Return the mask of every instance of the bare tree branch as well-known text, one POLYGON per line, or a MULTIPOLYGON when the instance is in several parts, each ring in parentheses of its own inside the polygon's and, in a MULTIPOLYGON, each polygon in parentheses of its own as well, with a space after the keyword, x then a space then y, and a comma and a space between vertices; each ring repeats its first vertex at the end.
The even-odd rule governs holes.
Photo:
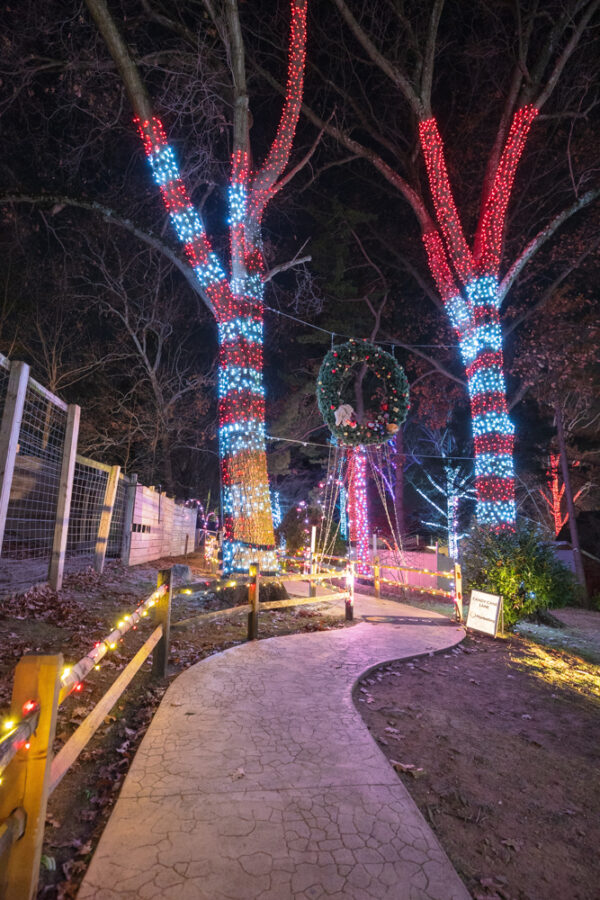
POLYGON ((591 19, 600 7, 600 0, 592 0, 588 5, 572 35, 564 49, 556 61, 552 71, 546 82, 545 86, 537 96, 534 102, 538 109, 542 108, 553 92, 566 64, 577 47, 583 33, 587 27, 591 19))
MULTIPOLYGON (((333 0, 344 20, 357 40, 365 50, 369 57, 381 70, 400 90, 410 105, 418 119, 426 118, 428 113, 421 100, 417 95, 413 86, 403 73, 387 59, 375 46, 358 22, 343 0, 333 0)), ((440 3, 436 2, 434 9, 434 15, 440 3)), ((441 7, 437 19, 441 13, 441 7)))
POLYGON ((552 297, 558 288, 572 272, 576 270, 586 258, 600 246, 600 235, 598 235, 595 240, 588 244, 586 248, 577 258, 574 262, 569 265, 555 278, 551 284, 534 303, 513 320, 505 329, 505 335, 507 336, 526 320, 539 311, 552 297))
POLYGON ((87 210, 98 214, 107 222, 118 226, 126 230, 164 256, 180 271, 196 295, 200 297, 214 316, 215 311, 209 299, 203 291, 193 271, 188 264, 179 257, 172 248, 159 237, 135 224, 132 220, 119 214, 113 209, 105 206, 95 201, 88 201, 61 195, 51 195, 47 194, 29 195, 12 193, 0 195, 0 204, 15 203, 25 203, 40 206, 51 204, 57 207, 52 214, 58 214, 64 206, 87 210))
POLYGON ((425 360, 440 373, 456 383, 466 390, 467 386, 466 380, 456 375, 448 369, 438 360, 432 357, 421 349, 413 345, 404 343, 397 340, 388 335, 383 335, 383 340, 388 343, 406 350, 425 360))
POLYGON ((600 196, 600 188, 592 188, 580 197, 570 206, 553 218, 527 245, 509 269, 499 286, 499 298, 502 303, 516 279, 524 268, 547 241, 552 237, 562 224, 577 212, 587 206, 600 196))
POLYGON ((139 75, 137 68, 104 0, 85 0, 87 7, 106 43, 110 53, 121 76, 132 107, 141 121, 152 119, 152 106, 148 95, 139 75))

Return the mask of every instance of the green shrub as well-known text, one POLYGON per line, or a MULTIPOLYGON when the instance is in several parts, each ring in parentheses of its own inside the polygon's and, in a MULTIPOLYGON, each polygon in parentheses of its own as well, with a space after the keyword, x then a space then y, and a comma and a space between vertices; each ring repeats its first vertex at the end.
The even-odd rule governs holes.
POLYGON ((462 545, 461 552, 464 579, 467 589, 477 589, 502 596, 504 600, 504 620, 506 626, 511 627, 520 619, 539 610, 564 606, 577 600, 577 585, 572 572, 556 558, 552 545, 547 535, 535 524, 528 522, 518 522, 515 532, 495 533, 488 527, 475 525, 462 545))

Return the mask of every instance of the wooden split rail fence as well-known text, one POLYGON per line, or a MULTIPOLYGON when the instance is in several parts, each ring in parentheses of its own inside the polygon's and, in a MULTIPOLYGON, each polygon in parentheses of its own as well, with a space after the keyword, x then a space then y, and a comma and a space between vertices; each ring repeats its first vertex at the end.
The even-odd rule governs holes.
POLYGON ((132 614, 125 616, 105 639, 96 643, 89 653, 73 666, 65 668, 62 654, 24 656, 16 666, 9 719, 4 722, 4 734, 0 739, 0 899, 5 900, 32 900, 37 889, 48 798, 88 743, 148 657, 153 652, 153 676, 165 678, 168 657, 170 612, 172 589, 170 569, 159 573, 157 588, 132 614), (156 628, 85 719, 54 757, 52 751, 59 707, 69 695, 81 689, 83 681, 125 634, 153 611, 156 628))
MULTIPOLYGON (((382 565, 378 556, 374 557, 373 562, 353 560, 342 557, 313 553, 307 556, 283 557, 281 562, 305 568, 312 578, 319 578, 320 568, 325 561, 329 564, 341 563, 339 570, 320 570, 330 578, 344 578, 354 587, 355 580, 372 582, 375 595, 378 599, 381 595, 381 584, 398 587, 451 600, 454 605, 456 619, 463 621, 462 571, 460 564, 455 563, 451 571, 439 571, 422 567, 382 565), (410 574, 415 574, 440 578, 452 583, 452 589, 445 589, 412 585, 409 581, 410 574), (398 578, 388 578, 382 575, 384 571, 397 573, 398 578), (367 574, 370 569, 373 574, 367 574)), ((314 582, 311 580, 310 595, 314 596, 314 582)), ((309 575, 305 574, 296 576, 300 579, 307 579, 309 575)), ((286 575, 286 580, 290 577, 286 575)))
MULTIPOLYGON (((107 637, 100 641, 75 665, 65 668, 62 654, 24 656, 16 666, 9 719, 3 723, 4 734, 0 738, 0 900, 33 900, 37 889, 48 798, 91 739, 149 656, 153 653, 152 676, 164 679, 167 674, 171 628, 185 627, 189 624, 248 612, 248 641, 258 638, 259 611, 333 601, 345 601, 345 619, 353 620, 355 579, 365 580, 363 572, 357 576, 357 562, 345 558, 327 557, 329 563, 342 562, 341 568, 321 568, 323 560, 315 556, 310 560, 307 572, 261 577, 256 564, 250 567, 247 604, 200 614, 171 625, 171 605, 173 590, 171 570, 160 571, 156 590, 130 614, 124 617, 107 637), (68 696, 80 690, 84 681, 110 650, 114 649, 123 636, 153 611, 155 629, 85 719, 54 757, 52 750, 55 736, 58 709, 68 696), (282 582, 308 581, 309 597, 259 603, 260 584, 282 582), (330 582, 331 591, 317 596, 317 585, 330 582)), ((375 594, 379 597, 381 584, 400 584, 381 576, 381 569, 422 573, 454 579, 454 591, 428 591, 452 599, 462 618, 462 587, 460 566, 455 566, 453 573, 403 567, 379 566, 377 559, 372 566, 375 594)), ((283 561, 296 565, 301 560, 289 558, 283 561)), ((177 592, 189 593, 187 587, 177 592)))
MULTIPOLYGON (((258 638, 260 582, 282 581, 276 577, 261 579, 256 565, 250 568, 247 604, 197 615, 171 625, 172 578, 170 570, 160 571, 156 590, 130 614, 124 617, 107 637, 96 643, 89 653, 71 667, 65 667, 62 654, 24 656, 16 666, 10 712, 0 736, 0 900, 32 900, 37 890, 48 799, 105 719, 149 656, 153 653, 152 672, 156 678, 166 678, 171 628, 182 627, 194 621, 206 621, 248 611, 248 640, 258 638), (115 648, 123 636, 153 612, 154 630, 90 713, 54 757, 52 751, 55 735, 58 709, 68 696, 81 690, 83 682, 109 651, 115 648)), ((352 596, 352 588, 315 597, 260 603, 260 609, 276 609, 330 600, 346 600, 347 608, 352 596)), ((327 576, 321 573, 317 575, 285 576, 287 580, 323 581, 327 576)), ((189 587, 177 592, 189 592, 189 587)))

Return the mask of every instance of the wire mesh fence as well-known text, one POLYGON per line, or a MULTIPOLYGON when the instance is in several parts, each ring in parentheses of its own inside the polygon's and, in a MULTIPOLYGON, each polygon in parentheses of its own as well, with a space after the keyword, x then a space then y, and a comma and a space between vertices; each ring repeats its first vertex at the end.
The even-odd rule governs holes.
POLYGON ((57 405, 54 399, 31 378, 28 384, 19 436, 19 441, 6 519, 2 556, 7 559, 50 559, 53 541, 66 426, 66 404, 57 405))
POLYGON ((77 559, 82 566, 92 563, 95 554, 96 542, 108 479, 109 467, 101 466, 83 457, 77 456, 75 465, 66 553, 69 571, 73 569, 73 560, 77 559))
POLYGON ((110 480, 111 466, 76 454, 78 416, 61 400, 29 376, 28 366, 17 363, 14 394, 7 394, 13 364, 0 353, 0 416, 2 420, 0 447, 0 470, 9 473, 0 493, 0 595, 48 581, 59 589, 63 575, 93 565, 100 571, 104 561, 102 550, 106 546, 106 558, 119 559, 125 547, 125 562, 129 564, 185 552, 194 542, 195 513, 175 505, 174 499, 158 494, 158 505, 165 504, 163 520, 140 519, 138 527, 143 539, 136 549, 138 559, 134 560, 129 541, 124 539, 133 531, 132 516, 138 493, 130 497, 129 488, 137 479, 121 474, 117 482, 112 511, 105 506, 113 495, 114 481, 110 480), (72 463, 74 480, 69 485, 67 476, 72 463))
MULTIPOLYGON (((67 418, 67 406, 30 377, 27 385, 6 515, 0 567, 0 587, 10 590, 41 581, 46 580, 52 551, 67 418)), ((0 385, 3 381, 2 406, 5 406, 8 370, 3 364, 0 368, 0 385)))
POLYGON ((130 482, 121 474, 118 482, 107 546, 107 558, 119 558, 121 553, 124 529, 126 524, 124 520, 128 487, 130 482))

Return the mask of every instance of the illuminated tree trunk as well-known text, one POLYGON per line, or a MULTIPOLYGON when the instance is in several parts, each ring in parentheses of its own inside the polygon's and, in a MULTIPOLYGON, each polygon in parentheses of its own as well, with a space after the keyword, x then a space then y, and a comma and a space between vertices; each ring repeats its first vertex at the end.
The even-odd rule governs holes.
POLYGON ((136 115, 136 121, 154 177, 175 230, 196 277, 199 291, 218 320, 220 357, 219 380, 219 443, 223 500, 224 532, 223 562, 225 571, 246 570, 251 562, 257 561, 264 572, 276 568, 275 544, 266 460, 264 387, 262 365, 263 305, 263 267, 261 225, 266 205, 287 180, 281 177, 288 163, 302 100, 305 53, 307 0, 291 0, 290 43, 286 97, 277 132, 266 159, 260 168, 252 172, 248 120, 249 105, 245 77, 244 51, 236 0, 227 0, 226 11, 234 99, 232 171, 229 192, 229 218, 231 258, 231 274, 229 278, 214 252, 200 216, 192 203, 160 120, 152 114, 151 104, 133 60, 103 0, 85 0, 120 72, 136 115))
POLYGON ((364 447, 358 446, 350 450, 348 469, 348 513, 350 541, 354 546, 356 560, 358 560, 357 571, 358 575, 367 575, 371 572, 366 562, 370 559, 368 509, 366 473, 366 455, 364 447))
POLYGON ((255 559, 260 562, 262 571, 274 571, 277 565, 266 459, 265 430, 265 408, 262 363, 262 343, 263 323, 260 309, 237 297, 230 316, 221 318, 219 324, 220 363, 218 384, 219 392, 219 444, 223 498, 223 523, 224 539, 223 560, 225 571, 246 570, 255 559))
POLYGON ((569 520, 569 525, 575 570, 576 575, 584 600, 587 599, 587 590, 576 519, 574 502, 571 488, 569 468, 564 430, 562 410, 558 400, 555 404, 555 420, 557 431, 557 436, 566 501, 569 520))
POLYGON ((552 516, 554 532, 557 538, 568 518, 568 512, 563 517, 562 510, 562 501, 565 491, 565 486, 560 484, 559 472, 560 464, 560 458, 558 454, 550 453, 549 468, 547 472, 548 485, 550 494, 548 495, 540 488, 540 492, 548 505, 552 516))
POLYGON ((434 117, 420 121, 419 132, 438 225, 424 231, 423 238, 431 271, 439 290, 451 323, 458 337, 462 359, 466 370, 470 398, 474 445, 477 505, 476 514, 479 521, 498 530, 513 529, 516 515, 513 459, 514 427, 508 415, 499 307, 498 277, 506 213, 517 165, 523 150, 532 123, 539 110, 530 105, 516 111, 490 190, 484 201, 472 252, 467 244, 453 199, 444 157, 443 143, 434 117))
POLYGON ((458 523, 459 495, 455 484, 456 474, 454 470, 451 466, 447 466, 445 470, 446 478, 447 512, 448 550, 448 556, 455 561, 458 559, 458 523))
MULTIPOLYGON (((565 495, 565 483, 561 485, 559 472, 561 467, 561 458, 559 454, 551 453, 549 460, 549 467, 547 474, 549 493, 548 495, 540 488, 540 492, 548 505, 552 516, 555 535, 557 537, 569 519, 569 512, 562 513, 562 502, 565 495)), ((573 495, 573 504, 575 504, 583 492, 582 488, 573 495)), ((577 466, 579 463, 575 461, 574 465, 577 466)))

